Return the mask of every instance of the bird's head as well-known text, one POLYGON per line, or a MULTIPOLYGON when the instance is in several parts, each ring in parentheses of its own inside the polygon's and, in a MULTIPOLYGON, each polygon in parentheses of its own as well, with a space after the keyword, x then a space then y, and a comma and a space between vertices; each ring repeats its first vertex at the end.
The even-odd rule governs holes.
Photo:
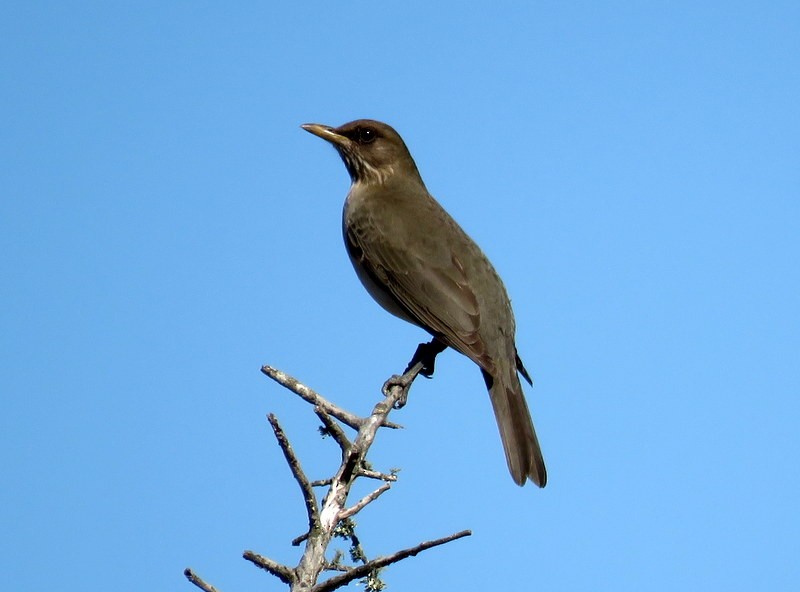
POLYGON ((343 160, 354 184, 359 183, 375 183, 384 184, 397 174, 419 179, 418 170, 402 138, 390 125, 374 120, 362 119, 347 123, 339 127, 335 128, 319 124, 303 124, 301 128, 329 142, 336 148, 343 160))

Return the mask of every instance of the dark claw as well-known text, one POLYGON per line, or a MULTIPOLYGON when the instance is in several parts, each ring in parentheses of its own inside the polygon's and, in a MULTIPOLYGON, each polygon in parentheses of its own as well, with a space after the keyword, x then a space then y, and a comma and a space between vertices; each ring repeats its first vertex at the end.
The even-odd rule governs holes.
POLYGON ((406 405, 408 398, 408 393, 411 382, 411 380, 407 377, 399 375, 393 375, 383 384, 382 391, 384 396, 388 396, 392 387, 400 387, 402 390, 402 394, 397 400, 394 405, 394 409, 400 409, 406 405))

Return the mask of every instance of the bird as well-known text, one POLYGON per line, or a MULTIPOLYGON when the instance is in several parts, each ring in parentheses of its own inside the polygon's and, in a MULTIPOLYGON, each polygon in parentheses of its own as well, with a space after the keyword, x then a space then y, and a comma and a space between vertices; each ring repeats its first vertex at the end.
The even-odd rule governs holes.
POLYGON ((505 286, 489 260, 480 248, 427 190, 414 160, 401 136, 388 124, 369 119, 360 119, 335 127, 315 123, 303 124, 301 128, 330 143, 339 153, 352 180, 343 208, 342 229, 347 252, 358 277, 370 295, 388 312, 427 331, 440 346, 434 355, 448 346, 467 357, 479 367, 487 387, 501 438, 509 471, 515 483, 521 486, 529 480, 543 488, 547 481, 545 464, 518 373, 532 386, 532 381, 518 354, 515 341, 515 319, 505 286))

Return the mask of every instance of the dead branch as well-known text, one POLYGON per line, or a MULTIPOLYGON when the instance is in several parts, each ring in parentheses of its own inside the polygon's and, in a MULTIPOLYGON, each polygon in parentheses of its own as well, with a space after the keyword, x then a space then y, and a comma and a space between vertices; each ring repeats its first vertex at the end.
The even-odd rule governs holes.
MULTIPOLYGON (((285 433, 274 414, 267 417, 287 463, 302 492, 309 522, 308 532, 292 540, 292 545, 306 544, 297 567, 292 568, 251 551, 244 551, 244 558, 289 585, 291 592, 328 592, 345 585, 357 578, 371 578, 376 576, 377 570, 428 549, 470 535, 470 531, 464 531, 439 539, 427 541, 384 557, 367 560, 355 534, 353 516, 391 488, 389 483, 398 480, 394 472, 386 473, 372 469, 365 459, 380 427, 400 428, 386 419, 391 411, 405 405, 411 385, 420 372, 429 376, 433 368, 434 352, 421 361, 417 353, 403 376, 392 376, 382 387, 384 398, 377 403, 369 416, 363 418, 338 407, 294 378, 281 371, 266 365, 261 368, 263 373, 314 406, 314 411, 323 424, 324 433, 330 434, 342 451, 342 462, 333 477, 311 481, 306 475, 285 433), (331 562, 326 559, 326 552, 333 538, 346 532, 357 551, 358 560, 365 563, 356 567, 343 567, 336 558, 331 562), (360 477, 382 480, 384 484, 348 507, 347 502, 352 485, 360 477), (344 572, 318 584, 318 580, 324 569, 344 572), (358 431, 352 442, 336 420, 358 431), (313 487, 326 486, 327 490, 320 503, 313 487)), ((206 592, 218 592, 188 569, 184 572, 188 580, 206 592)))
MULTIPOLYGON (((299 396, 307 402, 322 409, 327 414, 337 418, 343 423, 354 429, 358 430, 364 419, 335 405, 307 386, 303 384, 295 378, 279 370, 268 365, 263 365, 261 370, 264 374, 299 396)), ((385 426, 395 429, 400 428, 400 425, 389 422, 385 426)))
POLYGON ((207 583, 194 573, 191 568, 185 568, 184 573, 185 577, 193 584, 205 592, 218 592, 218 590, 213 586, 207 583))
POLYGON ((324 424, 325 433, 331 435, 340 447, 342 449, 342 453, 345 455, 351 444, 344 431, 321 407, 315 405, 314 412, 324 424))
POLYGON ((389 474, 383 473, 377 471, 365 469, 358 470, 358 476, 372 479, 385 481, 389 482, 393 482, 397 481, 397 476, 393 474, 389 474))
POLYGON ((286 460, 296 481, 297 481, 303 494, 309 521, 309 532, 319 525, 319 511, 317 503, 317 499, 310 482, 303 471, 297 458, 283 430, 274 414, 269 414, 268 419, 273 429, 276 438, 284 454, 286 460))
POLYGON ((243 557, 257 566, 267 571, 285 583, 292 584, 295 582, 296 578, 294 571, 287 566, 278 563, 266 557, 260 555, 252 551, 244 551, 243 557))
POLYGON ((426 541, 410 548, 399 551, 385 557, 379 557, 354 568, 343 574, 331 578, 313 588, 311 592, 329 592, 347 584, 355 579, 367 576, 370 572, 400 561, 411 556, 415 556, 422 551, 471 535, 471 531, 465 530, 448 536, 431 541, 426 541))
POLYGON ((376 499, 391 487, 390 483, 385 483, 384 485, 362 498, 359 502, 341 512, 340 518, 343 519, 349 518, 357 513, 367 505, 376 499))

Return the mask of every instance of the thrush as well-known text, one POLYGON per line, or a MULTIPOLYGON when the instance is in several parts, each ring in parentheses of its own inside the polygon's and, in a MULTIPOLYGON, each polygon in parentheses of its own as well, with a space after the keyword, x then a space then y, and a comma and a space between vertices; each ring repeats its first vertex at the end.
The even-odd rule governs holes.
POLYGON ((401 136, 387 124, 367 119, 350 122, 335 128, 318 124, 304 124, 302 128, 332 144, 341 156, 351 178, 351 185, 343 209, 343 235, 349 257, 360 280, 372 297, 388 312, 425 330, 433 336, 432 344, 451 347, 477 364, 487 385, 511 476, 519 486, 529 479, 542 488, 547 480, 545 465, 518 374, 532 382, 517 352, 515 341, 515 320, 504 284, 488 259, 478 246, 428 192, 415 163, 401 136))

